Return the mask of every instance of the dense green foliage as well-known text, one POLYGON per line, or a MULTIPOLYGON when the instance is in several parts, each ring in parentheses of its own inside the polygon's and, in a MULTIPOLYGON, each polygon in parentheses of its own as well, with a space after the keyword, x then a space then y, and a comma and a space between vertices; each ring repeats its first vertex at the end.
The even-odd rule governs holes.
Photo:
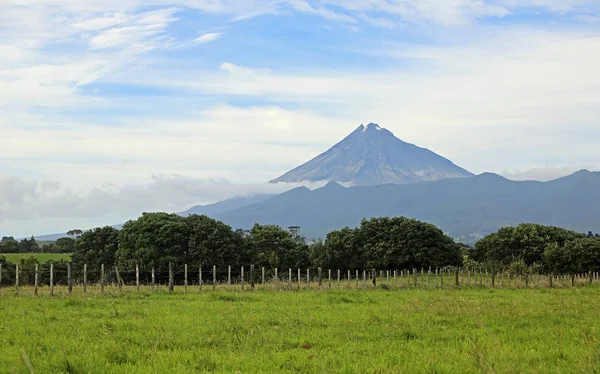
POLYGON ((600 329, 600 300, 597 286, 572 289, 538 290, 445 290, 363 291, 347 290, 284 292, 247 292, 207 291, 202 293, 172 294, 143 292, 137 293, 75 294, 69 298, 49 297, 7 296, 7 289, 1 290, 0 329, 5 334, 0 341, 1 372, 28 373, 26 360, 37 373, 189 373, 208 372, 233 373, 595 373, 600 366, 597 333, 600 329))
POLYGON ((594 272, 600 270, 600 237, 590 232, 586 235, 557 227, 534 224, 522 224, 515 227, 505 227, 477 242, 474 248, 468 251, 469 258, 474 261, 513 267, 517 266, 525 268, 536 267, 549 273, 574 274, 588 272, 594 272))

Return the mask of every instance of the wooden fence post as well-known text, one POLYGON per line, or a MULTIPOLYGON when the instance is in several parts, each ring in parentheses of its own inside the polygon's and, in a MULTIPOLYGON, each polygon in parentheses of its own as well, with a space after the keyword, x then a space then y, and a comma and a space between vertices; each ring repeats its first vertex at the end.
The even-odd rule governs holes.
POLYGON ((302 288, 301 287, 301 271, 299 267, 297 271, 297 275, 298 289, 302 288))
POLYGON ((169 262, 169 292, 173 292, 174 290, 174 275, 173 262, 169 262))
POLYGON ((35 265, 35 268, 34 293, 35 296, 38 296, 38 291, 39 273, 39 268, 37 262, 35 265))
POLYGON ((331 270, 332 269, 328 269, 328 281, 329 287, 331 290, 332 286, 331 270))
POLYGON ((455 270, 455 285, 458 286, 459 286, 459 270, 457 267, 455 270))
POLYGON ((307 269, 307 288, 310 289, 310 271, 311 270, 307 269))
POLYGON ((101 264, 101 269, 100 284, 100 288, 101 292, 104 292, 105 276, 104 264, 101 264))
POLYGON ((265 288, 265 267, 262 267, 262 276, 261 280, 263 289, 265 288))
POLYGON ((231 285, 231 266, 228 266, 228 273, 227 282, 229 288, 231 285))
POLYGON ((217 289, 216 288, 216 265, 213 265, 213 290, 217 289))
POLYGON ((19 293, 19 266, 20 265, 16 264, 15 280, 15 284, 16 294, 17 296, 19 293))
POLYGON ((50 266, 50 296, 53 296, 54 294, 54 278, 53 263, 51 263, 50 266))
POLYGON ((242 265, 241 270, 241 287, 243 291, 244 289, 244 268, 242 265))
POLYGON ((184 292, 187 293, 188 291, 188 265, 186 264, 184 264, 184 292))
POLYGON ((288 273, 288 289, 291 290, 292 288, 291 284, 292 280, 292 270, 293 269, 289 268, 288 273))
POLYGON ((552 288, 553 288, 553 274, 550 274, 549 277, 549 287, 552 288))
POLYGON ((274 271, 274 289, 277 289, 278 283, 278 268, 275 268, 274 271))
POLYGON ((377 286, 377 272, 374 268, 372 272, 373 276, 372 282, 375 289, 377 286))
POLYGON ((418 285, 418 276, 417 269, 415 268, 413 268, 414 287, 416 288, 418 285))
POLYGON ((356 287, 358 290, 359 286, 359 271, 357 270, 355 271, 356 283, 356 287))
POLYGON ((83 292, 86 293, 87 293, 87 263, 84 264, 83 275, 84 279, 83 280, 83 292))
POLYGON ((254 289, 255 287, 255 279, 254 264, 251 264, 250 267, 250 273, 251 285, 251 289, 254 289))
POLYGON ((352 287, 351 286, 351 274, 350 270, 346 271, 348 272, 347 281, 348 279, 348 288, 352 287))
POLYGON ((428 288, 431 288, 431 265, 428 270, 428 288))
POLYGON ((365 288, 367 284, 366 275, 366 270, 363 270, 363 281, 365 288))
POLYGON ((139 264, 136 264, 136 290, 139 291, 140 289, 140 277, 139 264))
POLYGON ((122 288, 122 283, 119 272, 118 267, 119 266, 116 266, 114 267, 115 271, 117 280, 117 284, 120 291, 122 288))
POLYGON ((155 291, 156 287, 155 278, 155 269, 153 266, 151 269, 151 281, 152 291, 155 291))
POLYGON ((202 274, 202 267, 199 267, 199 292, 202 292, 203 281, 202 274))
POLYGON ((71 263, 69 263, 67 264, 68 282, 68 294, 71 295, 72 293, 72 289, 73 285, 72 280, 72 274, 71 263))
POLYGON ((318 269, 318 284, 320 290, 322 287, 322 269, 320 266, 318 269))
POLYGON ((338 268, 337 272, 337 276, 338 290, 341 286, 341 272, 338 268))

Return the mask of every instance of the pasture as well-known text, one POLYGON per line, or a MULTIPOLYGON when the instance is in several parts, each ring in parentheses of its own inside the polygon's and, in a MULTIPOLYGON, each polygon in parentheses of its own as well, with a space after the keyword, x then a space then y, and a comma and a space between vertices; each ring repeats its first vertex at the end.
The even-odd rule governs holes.
POLYGON ((4 256, 8 262, 15 264, 19 263, 21 259, 28 259, 32 257, 36 258, 40 264, 46 263, 50 261, 57 261, 62 260, 69 261, 71 258, 71 254, 65 253, 4 253, 0 253, 0 256, 4 256))
POLYGON ((204 289, 186 293, 179 287, 171 294, 162 286, 155 293, 147 286, 136 292, 134 287, 125 287, 120 293, 116 287, 108 287, 102 295, 92 286, 85 295, 79 287, 69 297, 64 286, 57 287, 56 296, 50 297, 45 286, 35 298, 30 287, 22 287, 17 297, 13 287, 0 289, 0 354, 3 372, 21 372, 118 373, 193 373, 197 372, 250 373, 449 373, 598 372, 600 365, 600 349, 598 342, 600 327, 600 286, 591 284, 579 287, 558 289, 490 289, 486 288, 371 290, 350 289, 296 290, 292 291, 204 289))

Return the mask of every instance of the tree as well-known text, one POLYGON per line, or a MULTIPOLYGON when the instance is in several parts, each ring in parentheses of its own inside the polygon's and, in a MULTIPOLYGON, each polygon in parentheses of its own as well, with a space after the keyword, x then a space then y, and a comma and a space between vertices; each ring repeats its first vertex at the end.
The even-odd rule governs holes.
POLYGON ((54 253, 74 253, 76 249, 77 243, 79 240, 80 242, 81 237, 76 241, 75 239, 67 237, 63 237, 58 239, 57 240, 51 248, 48 248, 54 253))
POLYGON ((177 266, 182 265, 188 260, 189 231, 184 218, 175 214, 159 213, 144 213, 136 220, 128 221, 119 232, 119 245, 116 257, 116 262, 120 268, 130 271, 134 269, 137 264, 146 269, 155 268, 157 272, 166 272, 170 262, 174 262, 177 266))
POLYGON ((310 254, 311 258, 311 263, 315 266, 334 269, 359 269, 364 268, 366 260, 366 254, 364 250, 364 245, 360 233, 360 229, 353 229, 346 227, 340 230, 335 230, 328 233, 324 243, 317 243, 311 246, 310 254))
POLYGON ((13 239, 10 239, 13 237, 4 237, 2 241, 1 243, 0 241, 0 253, 16 253, 20 252, 20 249, 19 242, 13 239))
POLYGON ((426 267, 433 267, 454 266, 462 264, 462 255, 459 247, 451 238, 447 236, 438 228, 433 225, 416 220, 403 217, 396 217, 392 218, 384 217, 382 218, 373 218, 369 220, 363 219, 360 228, 360 237, 364 244, 367 259, 366 264, 374 268, 403 269, 426 267))
POLYGON ((521 259, 529 266, 535 263, 542 263, 545 248, 550 244, 555 243, 560 247, 564 246, 569 241, 584 237, 584 234, 580 234, 573 231, 547 225, 529 224, 521 224, 516 227, 503 227, 497 232, 489 235, 477 242, 474 248, 470 251, 469 256, 477 261, 483 261, 490 260, 499 262, 505 265, 510 264, 521 259))
POLYGON ((71 236, 75 236, 75 238, 77 238, 84 233, 83 232, 81 229, 72 229, 74 230, 69 230, 67 233, 67 235, 71 236))
POLYGON ((101 265, 104 264, 107 269, 115 265, 115 256, 118 249, 118 245, 119 231, 113 227, 108 226, 84 232, 78 240, 78 244, 75 249, 72 256, 72 261, 75 266, 80 269, 83 265, 87 263, 90 274, 99 274, 101 265))
POLYGON ((246 248, 247 252, 246 257, 249 262, 258 266, 264 266, 272 268, 299 268, 308 266, 308 247, 306 244, 297 242, 290 232, 286 231, 280 227, 275 225, 263 225, 255 224, 246 240, 246 248))
POLYGON ((184 218, 189 238, 188 241, 188 260, 194 267, 203 266, 211 266, 215 265, 219 267, 229 265, 234 265, 238 264, 240 253, 243 246, 243 239, 241 235, 233 231, 231 227, 220 221, 217 221, 204 215, 190 215, 184 218))

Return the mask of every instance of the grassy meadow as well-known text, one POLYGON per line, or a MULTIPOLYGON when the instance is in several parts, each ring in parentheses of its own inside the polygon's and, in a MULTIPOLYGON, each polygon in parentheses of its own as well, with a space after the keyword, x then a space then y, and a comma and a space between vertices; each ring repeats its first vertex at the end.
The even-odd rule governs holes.
POLYGON ((5 256, 6 260, 14 264, 18 264, 21 259, 28 259, 32 257, 36 258, 40 263, 45 263, 49 261, 55 260, 56 261, 63 260, 67 261, 71 259, 71 254, 55 253, 1 253, 0 256, 5 256))
POLYGON ((366 290, 234 291, 205 289, 200 294, 195 288, 186 294, 179 287, 174 294, 164 293, 164 288, 155 293, 145 288, 138 293, 127 287, 122 293, 111 287, 102 295, 95 289, 84 295, 78 287, 70 297, 62 286, 55 291, 58 296, 50 297, 47 289, 41 289, 39 297, 34 297, 30 288, 22 288, 18 298, 12 288, 0 289, 0 342, 1 372, 27 373, 31 368, 37 373, 55 372, 76 373, 194 373, 198 372, 249 373, 522 373, 600 373, 600 347, 598 343, 600 328, 600 286, 589 285, 567 289, 524 289, 366 290))

